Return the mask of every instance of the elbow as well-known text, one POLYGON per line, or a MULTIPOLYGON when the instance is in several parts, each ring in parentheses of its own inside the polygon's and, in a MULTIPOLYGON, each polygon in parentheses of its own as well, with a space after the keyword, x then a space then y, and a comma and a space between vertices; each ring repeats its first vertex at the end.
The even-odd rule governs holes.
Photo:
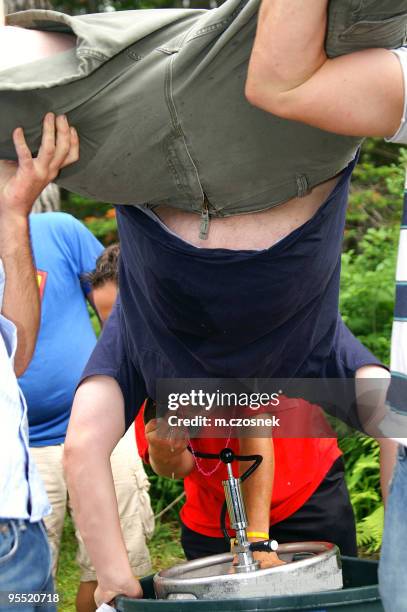
POLYGON ((290 97, 289 92, 284 92, 280 90, 271 83, 265 79, 261 79, 257 76, 253 72, 249 71, 245 86, 245 96, 248 102, 253 106, 281 118, 288 119, 294 119, 294 109, 290 101, 290 97))
POLYGON ((67 439, 64 445, 63 462, 63 469, 67 482, 76 478, 75 476, 85 465, 89 456, 89 446, 78 442, 67 439))
POLYGON ((80 459, 80 449, 74 445, 70 444, 69 442, 65 442, 63 456, 63 468, 66 478, 70 478, 69 477, 75 465, 80 459))
POLYGON ((262 93, 262 88, 256 79, 252 77, 249 72, 246 82, 245 87, 245 96, 247 101, 252 105, 256 107, 261 107, 262 93))

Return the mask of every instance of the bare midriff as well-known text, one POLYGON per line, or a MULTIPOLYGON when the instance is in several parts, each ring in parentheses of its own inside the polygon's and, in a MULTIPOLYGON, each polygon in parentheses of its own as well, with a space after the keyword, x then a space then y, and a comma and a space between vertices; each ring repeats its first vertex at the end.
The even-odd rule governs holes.
POLYGON ((74 35, 59 33, 44 32, 11 26, 0 26, 0 70, 9 68, 28 63, 65 51, 76 45, 76 38, 74 35))
POLYGON ((199 215, 164 206, 156 207, 154 211, 168 228, 181 238, 197 247, 206 248, 221 248, 233 250, 259 250, 269 248, 309 220, 326 200, 338 182, 339 178, 335 177, 315 187, 307 196, 300 198, 294 198, 280 205, 264 211, 220 218, 211 218, 209 233, 207 239, 203 240, 199 238, 201 220, 199 215))

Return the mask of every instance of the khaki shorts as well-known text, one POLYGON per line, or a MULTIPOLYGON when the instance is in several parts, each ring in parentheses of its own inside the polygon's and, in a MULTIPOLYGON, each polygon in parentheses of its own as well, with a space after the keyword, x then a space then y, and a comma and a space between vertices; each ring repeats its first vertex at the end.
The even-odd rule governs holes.
MULTIPOLYGON (((260 0, 228 0, 214 10, 160 9, 103 13, 71 17, 57 12, 29 11, 7 16, 10 25, 76 34, 77 47, 63 53, 0 72, 0 158, 15 158, 11 137, 12 129, 18 125, 25 127, 31 149, 38 149, 41 133, 41 121, 46 111, 66 114, 81 136, 81 157, 78 163, 63 170, 58 179, 60 186, 100 201, 121 204, 165 204, 207 216, 225 216, 267 209, 296 196, 302 197, 314 186, 336 175, 353 159, 361 140, 327 133, 299 123, 280 119, 253 107, 245 99, 244 86, 255 33, 260 0)), ((331 0, 326 47, 331 56, 371 46, 394 48, 406 42, 407 0, 331 0)))
MULTIPOLYGON (((151 537, 154 529, 154 520, 148 492, 149 482, 138 454, 135 441, 134 428, 130 427, 126 434, 117 445, 111 456, 111 462, 122 531, 130 562, 134 575, 139 576, 148 573, 151 569, 151 562, 146 540, 151 537)), ((45 447, 31 447, 31 451, 45 485, 52 508, 52 513, 44 519, 53 555, 53 574, 56 576, 61 538, 66 510, 68 506, 74 519, 63 474, 62 460, 64 444, 45 447)), ((81 571, 80 581, 84 582, 96 580, 96 575, 79 532, 75 524, 75 532, 78 543, 77 561, 81 571)))

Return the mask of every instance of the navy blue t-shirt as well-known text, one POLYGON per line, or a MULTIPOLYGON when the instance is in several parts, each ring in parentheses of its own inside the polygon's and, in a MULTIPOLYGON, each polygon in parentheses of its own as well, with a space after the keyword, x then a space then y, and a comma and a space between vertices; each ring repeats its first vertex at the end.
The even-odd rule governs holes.
POLYGON ((338 309, 341 252, 350 177, 355 164, 351 164, 343 174, 330 196, 311 219, 272 247, 259 251, 196 248, 172 234, 137 208, 126 206, 116 208, 121 245, 120 299, 84 372, 84 377, 102 373, 114 376, 121 386, 125 397, 126 417, 128 425, 147 394, 155 399, 157 378, 235 378, 352 377, 356 369, 370 363, 378 363, 375 357, 354 338, 342 321, 338 309))

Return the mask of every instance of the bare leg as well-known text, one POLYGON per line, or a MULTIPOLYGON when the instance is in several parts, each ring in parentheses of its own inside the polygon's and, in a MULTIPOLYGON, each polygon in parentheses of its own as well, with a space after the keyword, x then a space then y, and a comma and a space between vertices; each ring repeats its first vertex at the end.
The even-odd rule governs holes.
MULTIPOLYGON (((35 61, 67 50, 75 46, 76 38, 74 35, 58 33, 44 32, 16 27, 2 25, 0 28, 0 70, 35 61)), ((1 13, 0 15, 0 24, 1 22, 1 13)))

